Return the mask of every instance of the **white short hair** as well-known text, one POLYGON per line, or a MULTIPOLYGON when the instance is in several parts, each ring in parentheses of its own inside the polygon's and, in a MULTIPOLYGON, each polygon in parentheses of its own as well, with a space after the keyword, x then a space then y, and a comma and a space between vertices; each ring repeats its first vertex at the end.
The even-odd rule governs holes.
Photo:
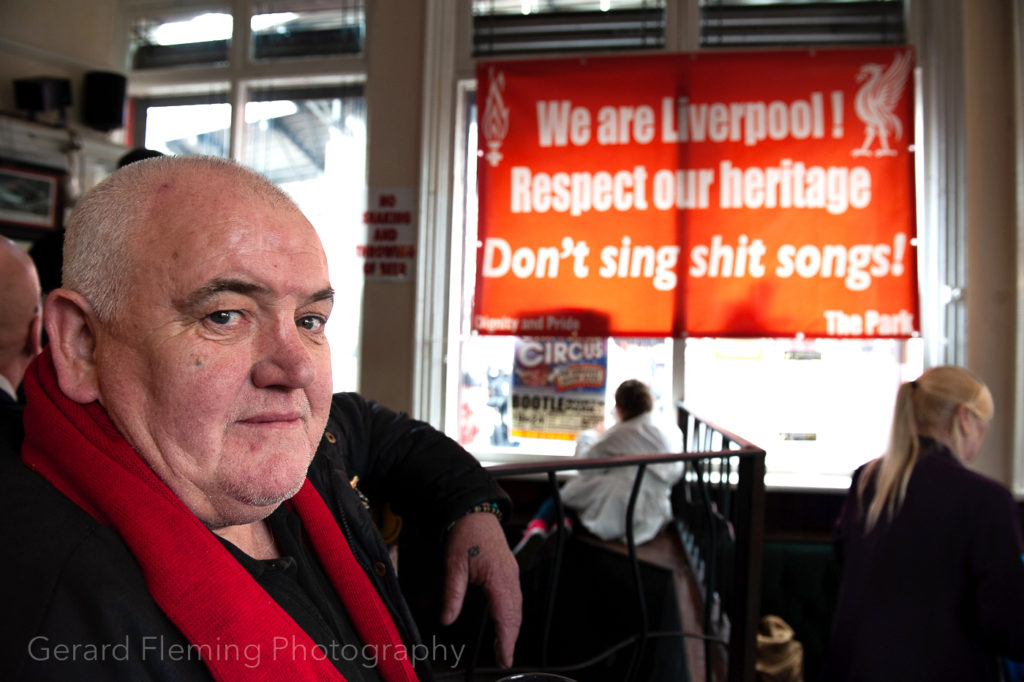
POLYGON ((125 300, 132 266, 133 243, 144 235, 144 228, 151 217, 151 208, 159 182, 177 174, 214 173, 236 177, 238 193, 246 198, 262 201, 273 206, 299 210, 291 198, 265 177, 230 160, 204 156, 166 156, 138 161, 118 170, 87 193, 74 208, 65 236, 62 273, 63 287, 80 293, 89 303, 98 319, 105 323, 112 322, 125 300))

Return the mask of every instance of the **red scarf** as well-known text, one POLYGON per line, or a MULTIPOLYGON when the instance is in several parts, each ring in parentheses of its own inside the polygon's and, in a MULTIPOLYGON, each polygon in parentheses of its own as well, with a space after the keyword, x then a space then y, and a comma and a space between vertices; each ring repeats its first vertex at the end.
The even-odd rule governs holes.
MULTIPOLYGON (((343 678, 310 637, 278 606, 195 515, 161 481, 117 431, 99 402, 81 406, 60 391, 49 349, 32 364, 24 379, 27 402, 25 414, 26 435, 22 459, 96 520, 115 529, 137 559, 150 592, 157 604, 200 653, 213 652, 203 660, 217 680, 339 680, 343 678), (244 656, 216 656, 217 652, 253 651, 252 646, 259 646, 260 658, 257 668, 244 656)), ((393 620, 367 576, 354 557, 338 525, 322 498, 307 479, 291 502, 362 640, 376 652, 381 676, 388 681, 417 680, 393 620)))

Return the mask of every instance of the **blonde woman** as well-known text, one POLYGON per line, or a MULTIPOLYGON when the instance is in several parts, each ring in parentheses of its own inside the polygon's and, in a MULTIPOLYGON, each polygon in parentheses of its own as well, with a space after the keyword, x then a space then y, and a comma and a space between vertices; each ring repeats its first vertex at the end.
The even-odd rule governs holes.
POLYGON ((824 679, 831 681, 982 681, 999 679, 998 657, 1024 660, 1024 569, 1017 507, 1006 488, 964 466, 977 456, 994 408, 989 389, 968 371, 957 367, 936 367, 898 389, 889 448, 884 455, 857 470, 837 525, 836 550, 843 571, 824 679))

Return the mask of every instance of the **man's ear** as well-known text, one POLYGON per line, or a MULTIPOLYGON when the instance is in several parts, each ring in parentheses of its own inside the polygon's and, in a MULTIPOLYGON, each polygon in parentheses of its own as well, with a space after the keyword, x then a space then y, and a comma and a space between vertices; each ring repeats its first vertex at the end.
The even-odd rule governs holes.
POLYGON ((77 292, 64 289, 56 289, 48 296, 45 306, 45 324, 60 389, 69 397, 79 403, 86 404, 98 400, 100 395, 95 359, 96 339, 94 326, 96 322, 89 303, 77 292))

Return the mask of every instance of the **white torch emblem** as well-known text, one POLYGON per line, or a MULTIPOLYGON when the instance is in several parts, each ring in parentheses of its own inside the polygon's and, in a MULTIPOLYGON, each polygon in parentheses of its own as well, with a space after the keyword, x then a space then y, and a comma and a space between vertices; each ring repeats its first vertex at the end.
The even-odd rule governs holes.
POLYGON ((502 95, 505 84, 503 73, 494 74, 493 68, 489 74, 490 84, 483 114, 482 125, 483 136, 486 142, 488 150, 484 156, 493 168, 504 158, 500 150, 508 131, 509 115, 509 109, 504 103, 502 95))

